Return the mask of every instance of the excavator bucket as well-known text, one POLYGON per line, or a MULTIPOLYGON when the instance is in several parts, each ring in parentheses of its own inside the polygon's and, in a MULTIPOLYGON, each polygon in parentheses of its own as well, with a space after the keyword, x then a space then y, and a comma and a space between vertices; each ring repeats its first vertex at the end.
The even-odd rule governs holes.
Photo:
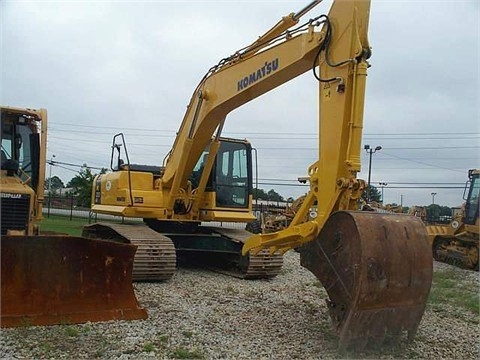
POLYGON ((389 214, 355 211, 343 211, 332 214, 317 239, 304 246, 301 250, 301 264, 313 273, 320 281, 327 291, 329 298, 327 302, 334 329, 339 337, 339 349, 347 349, 360 350, 366 347, 379 346, 385 341, 398 341, 403 332, 407 332, 409 342, 414 337, 424 312, 432 280, 433 262, 430 249, 426 237, 426 230, 420 219, 407 215, 389 214))
POLYGON ((132 282, 132 268, 136 247, 133 245, 68 236, 1 236, 1 327, 14 327, 36 325, 46 325, 118 320, 147 319, 146 311, 140 308, 134 293, 132 282))

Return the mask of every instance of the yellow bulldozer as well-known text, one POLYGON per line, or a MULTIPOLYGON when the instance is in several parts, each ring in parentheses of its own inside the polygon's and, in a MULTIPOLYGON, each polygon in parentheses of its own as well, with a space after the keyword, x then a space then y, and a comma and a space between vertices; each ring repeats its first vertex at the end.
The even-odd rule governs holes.
POLYGON ((433 258, 438 261, 449 263, 459 267, 479 271, 479 265, 480 224, 479 215, 480 177, 480 169, 470 169, 468 172, 468 180, 465 187, 463 199, 466 201, 462 207, 462 211, 456 216, 452 220, 449 225, 427 225, 428 238, 432 248, 433 258))
POLYGON ((147 312, 139 306, 133 290, 131 276, 135 251, 134 245, 103 241, 96 241, 80 237, 46 234, 42 234, 41 226, 45 176, 47 133, 47 111, 43 109, 34 109, 0 106, 1 120, 1 154, 0 185, 1 209, 1 327, 11 327, 33 325, 45 325, 93 321, 145 319, 147 312))
POLYGON ((99 223, 86 226, 83 236, 136 244, 138 249, 133 272, 134 279, 150 281, 168 279, 173 273, 177 260, 195 261, 232 271, 242 278, 271 278, 278 274, 282 265, 282 253, 300 246, 301 264, 317 276, 327 290, 329 311, 341 348, 382 343, 390 335, 396 337, 407 330, 410 340, 415 335, 424 311, 432 279, 432 258, 424 225, 418 218, 406 215, 356 211, 358 200, 366 186, 365 181, 357 178, 360 167, 365 89, 371 49, 367 36, 370 11, 370 0, 335 0, 328 15, 318 15, 301 24, 299 19, 322 1, 316 0, 298 12, 287 15, 251 44, 226 57, 209 69, 194 91, 172 148, 160 166, 131 163, 123 134, 116 134, 112 143, 111 172, 94 178, 91 207, 95 213, 143 219, 143 223, 128 222, 118 225, 99 223), (216 226, 218 222, 247 222, 254 219, 252 212, 252 147, 248 141, 221 137, 229 112, 309 71, 313 73, 319 89, 319 159, 308 167, 309 192, 287 228, 277 232, 253 235, 243 230, 216 226), (317 211, 313 219, 308 214, 315 202, 317 211))

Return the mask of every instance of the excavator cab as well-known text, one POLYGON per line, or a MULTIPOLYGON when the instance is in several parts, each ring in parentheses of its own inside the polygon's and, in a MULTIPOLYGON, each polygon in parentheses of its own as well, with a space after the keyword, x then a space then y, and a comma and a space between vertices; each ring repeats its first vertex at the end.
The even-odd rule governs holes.
MULTIPOLYGON (((253 201, 252 194, 252 148, 250 143, 245 140, 219 137, 219 149, 213 154, 210 144, 203 150, 188 179, 191 193, 196 199, 202 199, 202 206, 195 218, 196 222, 205 221, 227 221, 224 215, 228 213, 229 221, 254 220, 251 214, 253 201), (213 157, 210 173, 204 175, 204 171, 211 153, 213 157), (205 176, 204 183, 200 180, 205 176)), ((110 167, 113 175, 102 175, 97 178, 94 196, 94 210, 104 204, 116 204, 123 202, 129 205, 131 211, 144 207, 160 208, 155 198, 148 191, 156 188, 164 173, 165 166, 138 164, 131 162, 123 132, 113 136, 110 167), (119 197, 120 192, 125 195, 119 197), (115 194, 110 198, 111 193, 115 194)), ((191 214, 189 200, 175 202, 174 213, 180 215, 191 214)), ((161 216, 163 210, 157 210, 161 216)))
MULTIPOLYGON (((215 207, 222 208, 249 208, 251 205, 252 183, 252 150, 249 142, 233 139, 221 139, 221 144, 215 159, 214 163, 206 184, 205 192, 215 194, 215 207)), ((208 157, 208 149, 205 150, 195 167, 190 178, 193 187, 197 189, 208 157)))

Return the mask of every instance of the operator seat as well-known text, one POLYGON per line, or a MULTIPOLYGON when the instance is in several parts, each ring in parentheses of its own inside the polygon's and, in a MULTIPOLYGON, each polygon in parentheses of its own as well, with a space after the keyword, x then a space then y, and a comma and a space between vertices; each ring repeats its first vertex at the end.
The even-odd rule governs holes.
POLYGON ((3 166, 4 162, 8 160, 8 159, 4 151, 2 149, 1 151, 1 161, 0 165, 3 169, 3 166))

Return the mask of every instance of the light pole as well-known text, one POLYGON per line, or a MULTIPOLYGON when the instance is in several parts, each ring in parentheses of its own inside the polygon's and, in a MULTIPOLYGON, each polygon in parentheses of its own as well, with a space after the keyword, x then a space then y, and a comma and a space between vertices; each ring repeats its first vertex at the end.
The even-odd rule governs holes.
POLYGON ((48 214, 48 219, 50 215, 51 199, 51 192, 52 174, 52 167, 54 162, 53 159, 55 158, 55 154, 52 154, 49 164, 50 165, 49 172, 48 192, 48 214))
POLYGON ((376 146, 374 149, 369 146, 368 144, 364 146, 364 148, 369 155, 369 167, 368 178, 367 197, 367 201, 370 202, 371 188, 370 190, 371 171, 372 158, 372 154, 376 152, 377 151, 379 151, 383 148, 380 146, 376 146))
POLYGON ((383 206, 384 200, 384 187, 388 185, 387 183, 383 182, 379 182, 379 184, 381 188, 381 202, 383 206))
POLYGON ((432 192, 431 194, 432 198, 432 205, 435 205, 435 196, 438 194, 436 192, 432 192))

